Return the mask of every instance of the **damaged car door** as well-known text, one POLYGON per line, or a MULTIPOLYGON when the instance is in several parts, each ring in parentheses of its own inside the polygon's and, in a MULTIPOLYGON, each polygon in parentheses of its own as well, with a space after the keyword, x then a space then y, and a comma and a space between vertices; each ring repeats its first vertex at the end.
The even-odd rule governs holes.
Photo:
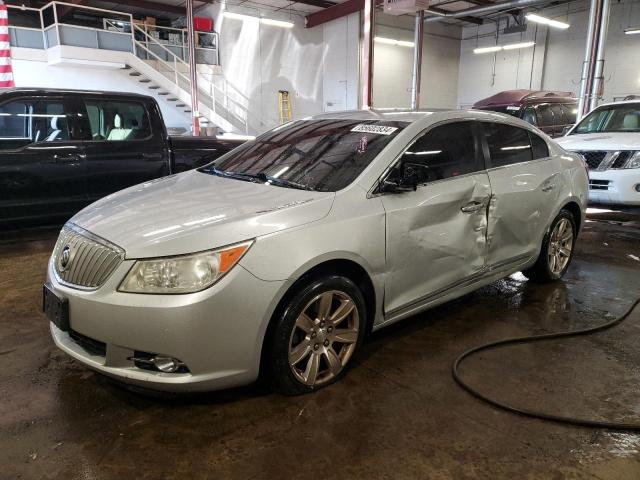
POLYGON ((492 188, 492 197, 488 211, 488 264, 492 269, 509 268, 538 255, 544 232, 553 216, 553 210, 558 202, 559 184, 562 167, 557 158, 549 156, 549 150, 545 140, 534 132, 507 124, 488 122, 478 122, 483 132, 483 146, 487 157, 488 173, 492 188))
POLYGON ((475 121, 454 121, 439 124, 426 131, 410 144, 382 182, 382 202, 386 212, 386 260, 388 273, 385 283, 385 312, 390 317, 402 316, 446 292, 482 276, 486 259, 487 205, 492 193, 489 180, 485 167, 475 121))

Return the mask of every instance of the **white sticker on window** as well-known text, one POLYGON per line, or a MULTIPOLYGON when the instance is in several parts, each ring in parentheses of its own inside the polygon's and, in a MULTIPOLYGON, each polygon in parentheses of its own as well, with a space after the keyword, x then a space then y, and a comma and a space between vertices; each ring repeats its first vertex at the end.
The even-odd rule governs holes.
POLYGON ((384 126, 367 124, 361 124, 354 127, 351 131, 356 132, 368 133, 384 135, 390 135, 398 129, 397 127, 384 126))

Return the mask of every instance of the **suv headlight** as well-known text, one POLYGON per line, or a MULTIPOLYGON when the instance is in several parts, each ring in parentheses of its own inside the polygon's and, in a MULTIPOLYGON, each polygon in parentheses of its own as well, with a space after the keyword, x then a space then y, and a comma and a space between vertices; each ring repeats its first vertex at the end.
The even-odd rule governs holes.
POLYGON ((136 261, 118 288, 120 292, 158 294, 182 294, 198 292, 210 287, 226 274, 242 257, 248 250, 252 244, 253 240, 214 250, 180 256, 136 261))
POLYGON ((637 151, 627 160, 622 168, 626 169, 639 168, 640 168, 640 151, 637 151))

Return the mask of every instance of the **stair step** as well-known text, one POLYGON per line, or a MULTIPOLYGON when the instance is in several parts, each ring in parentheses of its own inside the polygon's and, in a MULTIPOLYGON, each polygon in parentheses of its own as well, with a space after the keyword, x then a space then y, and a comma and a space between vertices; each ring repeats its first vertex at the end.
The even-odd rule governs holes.
POLYGON ((160 89, 160 86, 155 85, 151 85, 147 87, 150 89, 155 90, 160 89))
POLYGON ((183 107, 184 107, 187 105, 182 103, 177 103, 176 106, 180 108, 183 107))
POLYGON ((139 82, 144 83, 150 83, 151 81, 150 79, 144 78, 142 79, 140 79, 139 82))
POLYGON ((184 112, 186 113, 190 113, 193 111, 189 109, 185 109, 184 112))
POLYGON ((131 76, 135 76, 133 77, 141 76, 141 73, 136 71, 133 71, 128 74, 131 76))
POLYGON ((165 91, 162 91, 158 92, 158 95, 163 96, 165 96, 169 94, 170 93, 165 91))
POLYGON ((174 97, 169 98, 167 100, 171 102, 177 101, 178 99, 174 97))

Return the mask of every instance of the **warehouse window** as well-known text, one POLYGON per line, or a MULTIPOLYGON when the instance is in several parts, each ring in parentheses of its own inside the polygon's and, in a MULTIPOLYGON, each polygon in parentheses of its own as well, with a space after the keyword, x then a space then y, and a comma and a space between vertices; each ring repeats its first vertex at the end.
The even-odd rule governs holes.
POLYGON ((528 161, 532 160, 532 153, 531 144, 527 130, 509 125, 496 123, 483 123, 485 137, 488 144, 492 167, 499 167, 528 161))
POLYGON ((143 139, 148 138, 151 134, 151 129, 146 109, 144 105, 138 102, 120 101, 87 100, 85 104, 91 128, 92 139, 104 141, 123 141, 143 139))
POLYGON ((480 170, 472 126, 472 122, 466 121, 447 124, 434 128, 425 134, 409 147, 402 157, 402 166, 412 166, 418 175, 418 183, 426 183, 458 176, 480 170))

